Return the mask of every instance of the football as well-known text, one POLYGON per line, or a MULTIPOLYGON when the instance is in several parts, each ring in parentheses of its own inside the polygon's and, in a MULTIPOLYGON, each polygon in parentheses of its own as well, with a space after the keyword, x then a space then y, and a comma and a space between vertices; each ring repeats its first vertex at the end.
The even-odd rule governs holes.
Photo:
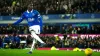
POLYGON ((92 50, 91 48, 86 48, 85 51, 86 56, 92 56, 93 51, 92 50))

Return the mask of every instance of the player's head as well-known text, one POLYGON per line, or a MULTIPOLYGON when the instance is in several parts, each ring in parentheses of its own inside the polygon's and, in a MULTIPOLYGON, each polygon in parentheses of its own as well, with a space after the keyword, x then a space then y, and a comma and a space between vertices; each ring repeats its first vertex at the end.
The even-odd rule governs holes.
POLYGON ((31 4, 28 5, 28 10, 31 11, 33 9, 33 5, 31 4))

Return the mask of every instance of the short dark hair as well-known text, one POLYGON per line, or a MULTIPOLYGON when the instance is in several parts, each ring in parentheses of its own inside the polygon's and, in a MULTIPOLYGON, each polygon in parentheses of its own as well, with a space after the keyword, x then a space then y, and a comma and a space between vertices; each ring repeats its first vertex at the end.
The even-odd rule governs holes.
POLYGON ((31 5, 30 3, 28 6, 29 9, 29 7, 33 7, 32 3, 31 5))

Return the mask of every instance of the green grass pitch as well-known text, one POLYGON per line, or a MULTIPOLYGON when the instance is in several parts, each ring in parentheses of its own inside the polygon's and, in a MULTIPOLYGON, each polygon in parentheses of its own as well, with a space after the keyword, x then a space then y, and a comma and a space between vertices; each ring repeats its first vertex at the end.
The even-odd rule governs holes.
MULTIPOLYGON (((0 56, 85 56, 84 51, 78 52, 80 51, 74 52, 76 51, 72 51, 60 50, 55 51, 51 50, 53 51, 49 50, 34 50, 32 54, 28 54, 26 53, 30 50, 24 49, 0 49, 0 56)), ((100 56, 100 52, 93 52, 92 56, 100 56)))

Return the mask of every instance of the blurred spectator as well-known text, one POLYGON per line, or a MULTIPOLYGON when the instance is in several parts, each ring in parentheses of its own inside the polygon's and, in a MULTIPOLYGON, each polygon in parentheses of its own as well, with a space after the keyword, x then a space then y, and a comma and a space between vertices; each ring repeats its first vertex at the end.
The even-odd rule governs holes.
POLYGON ((78 27, 77 30, 77 34, 81 34, 81 27, 78 27))
POLYGON ((19 48, 20 44, 20 37, 19 36, 15 36, 16 47, 14 48, 19 48))
POLYGON ((53 27, 51 25, 49 33, 54 34, 54 32, 55 32, 53 27))
POLYGON ((3 40, 1 36, 0 37, 0 48, 3 48, 3 40))
POLYGON ((5 48, 9 48, 10 44, 10 39, 8 35, 5 35, 4 42, 4 46, 5 48))
POLYGON ((61 33, 64 34, 66 33, 66 28, 64 27, 62 27, 62 29, 61 33))
POLYGON ((77 32, 76 28, 73 28, 72 33, 73 34, 77 34, 77 32))

